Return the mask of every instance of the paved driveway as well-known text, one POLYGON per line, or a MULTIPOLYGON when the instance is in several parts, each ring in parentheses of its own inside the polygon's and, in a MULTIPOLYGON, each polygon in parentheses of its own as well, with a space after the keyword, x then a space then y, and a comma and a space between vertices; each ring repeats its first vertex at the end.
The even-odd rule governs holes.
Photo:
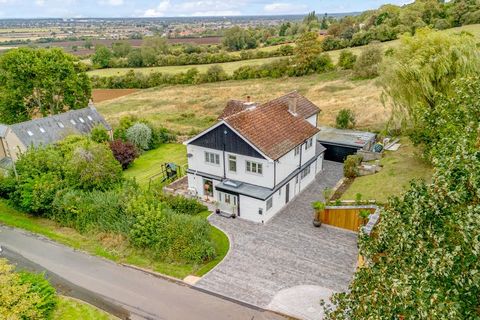
POLYGON ((320 297, 333 291, 342 291, 347 288, 353 274, 357 258, 357 237, 355 233, 325 226, 316 229, 312 224, 313 213, 311 207, 311 202, 322 199, 323 188, 332 187, 342 178, 342 164, 325 161, 323 172, 317 176, 316 180, 286 207, 264 226, 239 219, 228 219, 215 215, 210 216, 211 223, 225 231, 231 239, 231 249, 225 260, 199 281, 196 286, 261 307, 284 312, 304 318, 314 319, 319 317, 304 315, 293 309, 306 309, 318 315, 320 297), (309 294, 314 300, 310 306, 304 304, 309 294), (297 302, 291 300, 292 293, 299 298, 297 302))

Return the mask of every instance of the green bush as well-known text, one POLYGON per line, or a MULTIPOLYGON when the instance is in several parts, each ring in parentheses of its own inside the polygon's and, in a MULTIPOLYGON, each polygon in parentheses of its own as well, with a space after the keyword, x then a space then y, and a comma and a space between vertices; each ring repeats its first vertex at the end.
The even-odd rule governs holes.
POLYGON ((365 79, 378 77, 379 73, 379 66, 382 61, 382 53, 381 49, 377 46, 369 46, 364 49, 358 58, 354 66, 354 74, 356 77, 365 79))
POLYGON ((206 220, 198 217, 192 217, 185 215, 172 214, 169 208, 163 205, 155 208, 144 204, 137 208, 137 219, 130 232, 130 240, 132 244, 138 247, 151 250, 156 257, 166 260, 196 262, 198 263, 212 259, 215 255, 215 250, 210 239, 210 226, 206 220))
POLYGON ((96 125, 91 131, 90 135, 92 140, 98 143, 101 143, 106 142, 110 140, 110 137, 107 131, 103 126, 104 125, 98 124, 100 125, 96 125))
POLYGON ((128 198, 124 192, 115 190, 105 191, 95 191, 89 192, 70 190, 65 190, 58 193, 53 203, 53 209, 49 217, 65 226, 71 227, 83 233, 91 231, 110 232, 114 232, 127 235, 132 224, 133 224, 135 217, 126 213, 124 205, 128 198))
POLYGON ((348 50, 342 50, 340 54, 338 62, 338 67, 345 70, 349 69, 353 69, 357 59, 357 56, 350 51, 348 50))
POLYGON ((336 127, 342 129, 351 129, 355 127, 356 122, 355 115, 353 111, 349 109, 341 109, 338 114, 336 118, 336 127))
POLYGON ((181 196, 165 195, 161 196, 162 201, 166 203, 175 213, 189 215, 195 215, 205 211, 209 209, 204 205, 195 199, 189 199, 185 197, 181 196))
POLYGON ((58 174, 54 172, 50 172, 42 175, 31 177, 33 178, 21 179, 17 184, 14 197, 13 198, 15 203, 24 210, 31 213, 39 214, 43 214, 51 209, 52 201, 54 200, 56 193, 64 187, 64 182, 58 174))
POLYGON ((32 294, 36 294, 40 297, 39 301, 35 303, 35 307, 41 314, 43 319, 51 319, 53 313, 58 303, 56 290, 45 278, 45 274, 37 274, 25 272, 19 272, 19 283, 22 285, 28 285, 29 287, 28 293, 32 294))
POLYGON ((362 161, 362 157, 357 155, 348 155, 344 163, 344 176, 348 178, 354 178, 358 176, 358 166, 361 162, 362 161))
POLYGON ((107 145, 94 143, 87 143, 82 146, 78 146, 66 159, 65 168, 65 174, 70 186, 84 190, 107 190, 119 184, 123 180, 122 171, 122 167, 114 157, 111 151, 107 145))
POLYGON ((7 175, 3 175, 0 170, 0 197, 5 198, 9 198, 11 193, 13 193, 15 190, 17 183, 16 179, 14 177, 14 173, 12 172, 8 172, 7 175))
POLYGON ((152 141, 152 131, 147 125, 143 123, 138 122, 126 130, 126 139, 131 142, 135 145, 140 149, 144 150, 148 150, 152 141))

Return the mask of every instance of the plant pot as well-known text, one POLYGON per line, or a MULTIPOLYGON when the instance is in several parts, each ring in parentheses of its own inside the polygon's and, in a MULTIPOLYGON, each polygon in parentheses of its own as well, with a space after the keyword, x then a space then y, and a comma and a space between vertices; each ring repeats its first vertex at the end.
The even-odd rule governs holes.
POLYGON ((222 213, 221 212, 221 210, 217 208, 216 210, 215 208, 215 213, 218 214, 222 213))
POLYGON ((231 218, 235 219, 237 217, 235 216, 237 215, 233 214, 232 213, 231 218))
POLYGON ((314 227, 318 227, 317 228, 321 226, 322 224, 323 223, 319 220, 314 219, 313 222, 314 227))

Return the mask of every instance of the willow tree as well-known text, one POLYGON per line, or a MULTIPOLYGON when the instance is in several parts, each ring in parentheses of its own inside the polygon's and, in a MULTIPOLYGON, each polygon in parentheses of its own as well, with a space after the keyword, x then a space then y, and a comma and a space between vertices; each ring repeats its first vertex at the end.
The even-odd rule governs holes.
POLYGON ((56 114, 72 109, 77 109, 86 107, 91 96, 91 88, 89 79, 82 64, 78 63, 72 55, 66 54, 62 49, 43 49, 19 48, 8 52, 0 57, 0 121, 6 123, 13 123, 28 120, 34 117, 56 114))
POLYGON ((383 84, 385 93, 390 97, 394 105, 394 120, 411 129, 414 142, 422 143, 421 136, 426 128, 419 117, 427 110, 433 110, 435 106, 435 97, 439 94, 449 95, 454 88, 453 83, 456 79, 477 74, 480 69, 480 52, 477 47, 476 39, 469 33, 449 34, 441 33, 427 29, 419 29, 415 36, 404 35, 401 39, 401 43, 384 61, 381 71, 382 78, 381 83, 383 84))

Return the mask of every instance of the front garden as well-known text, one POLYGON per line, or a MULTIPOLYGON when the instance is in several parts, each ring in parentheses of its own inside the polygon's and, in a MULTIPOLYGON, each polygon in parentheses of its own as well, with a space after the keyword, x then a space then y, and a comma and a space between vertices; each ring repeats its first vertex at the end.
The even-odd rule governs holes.
MULTIPOLYGON (((228 238, 220 231, 211 226, 206 219, 208 215, 207 208, 196 201, 163 194, 160 186, 155 185, 148 190, 139 186, 134 180, 123 174, 122 166, 115 158, 107 142, 96 142, 90 137, 71 136, 61 142, 50 146, 29 150, 16 162, 17 180, 12 170, 9 176, 0 179, 0 194, 5 200, 0 201, 0 222, 41 234, 63 243, 118 262, 136 265, 179 278, 192 274, 201 276, 223 259, 229 248, 228 238)), ((162 145, 168 148, 177 145, 162 145)))

